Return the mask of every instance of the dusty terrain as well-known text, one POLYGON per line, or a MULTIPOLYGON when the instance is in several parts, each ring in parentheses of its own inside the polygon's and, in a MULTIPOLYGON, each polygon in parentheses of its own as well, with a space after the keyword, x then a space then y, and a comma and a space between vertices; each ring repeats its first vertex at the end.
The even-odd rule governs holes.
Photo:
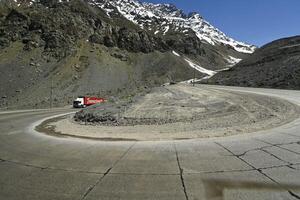
POLYGON ((103 113, 110 116, 112 120, 104 120, 105 124, 100 120, 96 123, 75 122, 73 118, 69 118, 50 124, 60 133, 94 138, 111 139, 153 140, 180 139, 208 137, 215 137, 238 134, 242 134, 266 129, 281 125, 291 121, 299 116, 299 107, 291 103, 280 99, 259 95, 223 91, 215 89, 211 89, 203 85, 199 85, 195 87, 185 84, 178 84, 165 87, 157 88, 150 93, 132 103, 128 106, 121 107, 118 104, 119 111, 103 104, 86 109, 80 113, 84 112, 88 117, 100 118, 103 113))
POLYGON ((294 36, 296 37, 285 38, 274 41, 258 49, 249 57, 244 59, 228 71, 222 71, 210 79, 204 81, 211 84, 251 87, 272 88, 291 89, 300 90, 300 36, 294 36))

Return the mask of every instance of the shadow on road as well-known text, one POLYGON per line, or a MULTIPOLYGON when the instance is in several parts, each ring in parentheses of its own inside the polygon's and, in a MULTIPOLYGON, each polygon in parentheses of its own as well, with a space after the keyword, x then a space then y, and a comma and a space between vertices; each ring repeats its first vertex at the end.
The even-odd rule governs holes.
POLYGON ((288 191, 288 193, 292 196, 297 199, 300 199, 300 196, 299 196, 291 191, 299 191, 300 189, 300 185, 287 184, 267 183, 263 183, 252 181, 235 181, 220 179, 203 179, 203 181, 205 192, 205 196, 206 200, 224 200, 224 190, 227 189, 239 189, 254 190, 275 191, 288 191))

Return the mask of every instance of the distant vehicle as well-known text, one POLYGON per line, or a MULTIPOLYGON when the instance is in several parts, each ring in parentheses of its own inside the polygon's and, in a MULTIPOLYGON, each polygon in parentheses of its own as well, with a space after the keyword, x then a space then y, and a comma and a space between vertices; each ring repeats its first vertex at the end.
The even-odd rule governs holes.
POLYGON ((79 97, 75 100, 73 102, 73 107, 76 108, 85 108, 85 107, 93 105, 98 103, 102 103, 106 101, 104 98, 92 97, 81 96, 79 97))

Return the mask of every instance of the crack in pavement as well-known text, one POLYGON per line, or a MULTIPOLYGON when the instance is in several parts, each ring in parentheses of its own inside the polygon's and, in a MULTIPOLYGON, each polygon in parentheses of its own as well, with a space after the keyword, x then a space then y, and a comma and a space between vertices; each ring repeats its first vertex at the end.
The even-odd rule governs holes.
POLYGON ((126 155, 133 147, 136 143, 136 142, 134 143, 122 154, 120 158, 116 160, 108 170, 98 179, 96 183, 89 187, 88 189, 83 195, 81 199, 82 200, 84 200, 92 191, 109 173, 117 164, 119 161, 123 159, 126 155))
POLYGON ((243 169, 239 170, 222 170, 214 171, 210 171, 195 173, 184 173, 188 175, 201 174, 212 174, 217 173, 215 174, 219 173, 223 173, 234 172, 243 172, 254 171, 254 169, 243 169))
POLYGON ((255 168, 258 170, 263 170, 274 169, 286 167, 293 169, 295 168, 291 167, 292 166, 294 165, 292 164, 288 164, 286 165, 279 165, 267 167, 265 167, 255 168))
POLYGON ((286 145, 299 144, 299 142, 281 143, 283 144, 278 143, 280 144, 272 144, 266 141, 258 139, 255 139, 255 140, 271 145, 270 147, 277 147, 290 152, 293 153, 298 154, 296 155, 300 155, 300 153, 294 151, 286 148, 282 147, 282 145, 286 145))
POLYGON ((104 176, 102 176, 98 179, 96 183, 89 187, 88 189, 84 194, 81 199, 82 200, 84 200, 89 194, 102 180, 102 178, 103 180, 105 176, 111 171, 112 167, 111 167, 102 175, 104 176))
POLYGON ((239 154, 234 154, 231 156, 244 156, 248 153, 253 151, 257 151, 261 150, 265 148, 273 147, 273 145, 267 145, 269 146, 265 146, 257 148, 251 149, 239 154))
POLYGON ((294 151, 287 148, 283 147, 279 145, 277 146, 278 145, 274 145, 279 148, 290 152, 295 154, 300 155, 300 153, 294 151))
POLYGON ((289 166, 285 166, 287 167, 294 170, 298 170, 293 166, 295 165, 287 165, 289 166))
POLYGON ((185 197, 186 200, 190 200, 189 199, 187 192, 185 183, 183 175, 183 170, 180 163, 178 153, 176 146, 176 145, 174 142, 173 144, 176 156, 177 164, 179 169, 181 182, 183 190, 185 197))
POLYGON ((278 182, 274 179, 266 174, 260 170, 258 170, 261 174, 268 178, 272 181, 277 184, 279 188, 285 189, 289 194, 297 199, 300 199, 300 197, 293 192, 289 189, 285 187, 284 187, 278 182))
POLYGON ((260 150, 262 151, 270 155, 270 156, 275 158, 281 161, 289 164, 290 165, 294 164, 292 163, 291 163, 287 161, 286 161, 279 157, 268 151, 264 149, 260 150))
POLYGON ((0 161, 3 162, 11 163, 16 165, 20 165, 21 166, 34 168, 38 169, 43 170, 47 169, 47 167, 43 167, 29 164, 19 162, 10 160, 8 160, 0 158, 0 161))
POLYGON ((29 167, 42 170, 46 170, 59 171, 69 172, 80 173, 95 174, 99 175, 100 174, 105 174, 100 172, 95 172, 79 170, 66 169, 50 167, 45 167, 34 165, 23 163, 15 161, 8 160, 2 159, 0 157, 0 162, 5 162, 20 166, 29 167))
MULTIPOLYGON (((206 172, 192 173, 184 173, 184 170, 182 169, 179 157, 179 154, 176 147, 176 145, 174 142, 173 145, 175 150, 177 163, 179 169, 179 173, 169 174, 148 174, 126 173, 111 173, 112 169, 114 168, 116 164, 122 160, 134 146, 136 142, 130 146, 112 165, 105 173, 101 173, 85 171, 74 170, 45 167, 37 166, 20 162, 7 160, 0 158, 0 162, 8 162, 12 163, 16 165, 21 165, 29 167, 37 168, 43 170, 50 169, 48 170, 63 171, 70 172, 85 173, 89 173, 94 174, 101 175, 95 184, 89 187, 82 197, 82 200, 84 200, 103 179, 109 174, 115 174, 138 175, 176 175, 176 176, 180 175, 180 178, 183 190, 186 200, 190 199, 189 198, 186 185, 185 186, 184 174, 192 174, 211 173, 215 173, 236 172, 253 171, 257 171, 261 174, 280 186, 280 187, 286 191, 296 199, 297 194, 295 194, 291 191, 286 188, 281 187, 281 185, 262 171, 268 169, 273 168, 288 167, 294 170, 298 170, 292 167, 300 164, 289 164, 285 165, 268 167, 264 168, 256 168, 242 158, 241 157, 247 153, 254 150, 249 150, 242 154, 238 155, 235 154, 230 150, 221 144, 214 142, 220 146, 231 154, 230 156, 234 156, 238 158, 252 168, 247 170, 227 170, 206 172)), ((278 145, 284 145, 282 144, 271 144, 257 149, 258 150, 267 151, 263 148, 272 147, 278 145)), ((296 144, 294 142, 287 144, 296 144)), ((266 141, 261 141, 267 143, 266 141)), ((269 151, 265 153, 270 153, 269 151)), ((287 163, 289 162, 284 161, 287 163)), ((299 142, 296 143, 299 144, 299 142)))
MULTIPOLYGON (((62 171, 67 172, 80 173, 93 174, 98 175, 102 175, 106 173, 107 172, 97 172, 78 170, 67 169, 57 168, 47 167, 43 167, 27 164, 17 162, 8 160, 4 160, 0 158, 0 162, 6 162, 11 163, 17 165, 34 168, 42 170, 62 171)), ((184 173, 188 175, 199 174, 204 174, 221 173, 236 172, 240 172, 255 171, 255 169, 245 169, 240 170, 229 170, 209 171, 205 171, 197 173, 189 172, 184 173)), ((168 176, 171 175, 177 176, 175 175, 180 175, 180 173, 125 173, 114 173, 110 172, 110 174, 121 175, 147 175, 151 176, 164 175, 168 176)), ((300 165, 300 163, 295 163, 297 164, 291 164, 274 166, 270 167, 260 168, 258 169, 268 169, 284 167, 288 167, 294 170, 299 170, 293 167, 294 166, 300 165)), ((240 156, 238 155, 232 155, 235 156, 240 156)))
POLYGON ((283 143, 279 143, 273 144, 261 139, 254 138, 254 140, 256 140, 264 143, 272 146, 288 145, 293 144, 299 144, 300 142, 300 141, 292 142, 283 143))
POLYGON ((236 155, 230 150, 221 144, 217 142, 215 142, 215 144, 221 147, 227 151, 231 154, 239 159, 245 163, 252 168, 252 169, 257 170, 255 167, 243 159, 240 157, 242 156, 236 155))
MULTIPOLYGON (((68 169, 58 168, 46 166, 43 167, 43 166, 34 165, 20 162, 6 159, 0 158, 0 161, 1 163, 4 162, 10 163, 16 165, 27 167, 29 167, 42 170, 62 171, 69 172, 80 173, 95 174, 97 175, 104 174, 107 172, 96 172, 90 171, 78 170, 68 169)), ((122 159, 126 154, 134 145, 135 143, 134 144, 130 146, 127 150, 122 156, 120 159, 122 159)), ((114 165, 116 164, 115 162, 114 165)))
POLYGON ((287 188, 284 187, 278 182, 274 179, 263 172, 262 169, 257 168, 252 165, 246 161, 242 158, 238 156, 235 155, 232 151, 221 144, 217 142, 214 143, 216 144, 224 149, 230 153, 235 156, 239 159, 245 163, 249 166, 251 167, 262 175, 264 176, 279 186, 277 187, 285 190, 292 196, 296 198, 297 198, 299 197, 287 188))
POLYGON ((289 190, 288 191, 289 194, 297 199, 300 199, 300 196, 299 196, 293 192, 289 190))
POLYGON ((288 163, 292 165, 294 163, 291 163, 282 159, 268 151, 266 148, 275 147, 288 151, 295 154, 300 155, 300 153, 294 151, 283 147, 280 145, 300 144, 298 143, 300 142, 293 142, 280 144, 274 144, 267 142, 263 140, 257 139, 253 139, 262 142, 268 145, 266 146, 265 146, 248 150, 242 153, 238 154, 236 154, 232 152, 232 155, 230 156, 235 156, 240 157, 244 156, 248 153, 254 151, 262 151, 283 162, 284 162, 288 163))

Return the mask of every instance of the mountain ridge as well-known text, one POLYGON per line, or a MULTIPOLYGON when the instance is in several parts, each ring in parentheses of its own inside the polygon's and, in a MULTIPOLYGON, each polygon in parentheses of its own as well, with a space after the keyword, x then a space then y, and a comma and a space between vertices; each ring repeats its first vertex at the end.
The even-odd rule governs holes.
POLYGON ((246 58, 230 69, 230 70, 221 72, 205 82, 212 84, 215 84, 237 86, 258 87, 289 89, 300 89, 300 35, 291 37, 279 39, 269 43, 256 50, 252 55, 246 58))
MULTIPOLYGON (((113 11, 113 7, 127 19, 138 25, 143 29, 151 31, 155 34, 162 34, 164 35, 172 29, 177 32, 181 28, 183 32, 194 31, 198 38, 203 41, 213 45, 217 44, 228 45, 234 48, 236 51, 250 54, 254 52, 256 48, 254 45, 249 45, 245 43, 236 41, 229 37, 206 21, 199 13, 193 12, 186 14, 181 10, 172 4, 156 4, 144 2, 136 0, 118 0, 114 1, 102 0, 85 0, 95 6, 97 6, 106 11, 107 16, 113 11), (161 21, 157 23, 158 19, 161 21)), ((15 0, 18 6, 24 4, 30 6, 35 3, 43 3, 49 6, 56 2, 60 3, 69 2, 72 0, 51 0, 47 1, 41 0, 15 0)), ((2 0, 3 3, 6 0, 2 0)))
MULTIPOLYGON (((0 0, 0 86, 1 106, 9 102, 10 106, 43 107, 53 98, 54 106, 61 106, 71 102, 75 95, 94 95, 109 98, 126 98, 135 94, 156 86, 171 82, 178 82, 192 79, 195 75, 198 80, 204 78, 236 63, 250 54, 236 51, 231 45, 217 44, 213 45, 200 39, 190 28, 187 32, 177 31, 172 26, 166 34, 160 33, 154 34, 156 30, 141 29, 141 26, 129 20, 113 6, 104 4, 99 1, 85 0, 42 0, 38 1, 0 0), (55 95, 51 98, 49 94, 55 95)), ((160 28, 163 20, 148 19, 160 28)), ((137 20, 145 21, 138 16, 137 20)))
MULTIPOLYGON (((110 2, 101 0, 92 0, 92 2, 100 2, 112 5, 125 17, 129 20, 137 24, 142 28, 148 29, 156 34, 160 33, 164 35, 168 33, 172 28, 174 32, 182 29, 182 32, 190 31, 190 30, 194 31, 199 39, 213 45, 218 44, 228 45, 233 47, 237 51, 244 53, 252 53, 255 51, 256 47, 252 45, 248 45, 242 42, 238 42, 231 38, 226 36, 223 32, 214 27, 201 17, 199 13, 192 12, 187 15, 181 10, 172 4, 157 4, 149 3, 133 0, 119 0, 110 2), (156 20, 148 20, 155 18, 156 20), (157 21, 161 21, 157 23, 157 21)), ((101 7, 105 9, 105 6, 101 6, 101 7)), ((107 10, 108 14, 111 10, 107 10)))

